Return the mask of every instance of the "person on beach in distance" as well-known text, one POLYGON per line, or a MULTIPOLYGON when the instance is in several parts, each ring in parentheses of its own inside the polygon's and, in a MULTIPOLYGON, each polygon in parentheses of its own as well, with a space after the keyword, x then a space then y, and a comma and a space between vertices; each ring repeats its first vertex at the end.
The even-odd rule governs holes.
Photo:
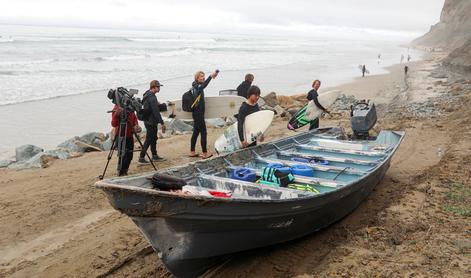
POLYGON ((366 65, 363 65, 362 68, 362 77, 364 77, 366 72, 366 65))
POLYGON ((238 96, 241 96, 245 98, 248 98, 247 92, 251 85, 254 79, 254 75, 249 73, 250 74, 246 74, 245 79, 237 88, 237 92, 238 96))
POLYGON ((408 70, 409 70, 408 66, 405 66, 404 69, 404 74, 407 75, 408 74, 408 70))
POLYGON ((207 151, 207 133, 204 115, 205 111, 204 90, 211 80, 217 77, 219 70, 215 70, 206 80, 204 72, 200 71, 196 72, 194 76, 194 81, 192 84, 192 92, 195 100, 194 105, 192 112, 192 117, 194 121, 193 133, 191 138, 191 142, 190 157, 197 157, 199 156, 204 159, 208 158, 213 155, 207 151), (196 143, 198 137, 201 133, 201 140, 202 154, 200 155, 195 152, 196 143))
POLYGON ((133 134, 141 132, 141 128, 138 124, 138 120, 136 114, 133 112, 128 112, 128 116, 126 130, 120 130, 120 119, 123 109, 119 105, 115 105, 112 111, 112 119, 111 124, 115 131, 114 136, 122 136, 123 139, 120 143, 120 140, 117 140, 118 156, 119 154, 119 150, 123 149, 119 145, 125 142, 125 153, 121 156, 120 154, 121 164, 121 169, 118 169, 118 176, 124 176, 128 175, 128 169, 133 157, 134 143, 133 134))
MULTIPOLYGON (((330 110, 329 110, 325 108, 319 103, 318 98, 318 92, 317 92, 321 85, 321 81, 319 80, 314 80, 313 85, 312 83, 312 88, 308 93, 306 98, 310 101, 314 101, 315 105, 326 113, 330 113, 330 110)), ((319 118, 317 118, 310 122, 310 125, 309 130, 311 130, 319 127, 319 118)))
MULTIPOLYGON (((241 142, 243 148, 255 146, 257 141, 252 142, 250 145, 244 137, 244 133, 243 129, 245 121, 245 118, 249 115, 258 111, 261 111, 257 103, 260 97, 261 92, 258 86, 250 86, 247 92, 247 100, 241 104, 238 114, 238 123, 237 125, 239 138, 241 142)), ((263 135, 259 137, 259 141, 261 142, 265 141, 263 135)))
POLYGON ((163 160, 164 159, 157 154, 157 142, 158 124, 161 124, 162 133, 165 133, 166 127, 161 116, 160 111, 166 109, 166 104, 159 104, 157 99, 156 94, 160 92, 160 87, 162 86, 158 80, 152 80, 150 83, 150 89, 144 93, 142 101, 144 105, 144 110, 149 113, 147 118, 145 119, 144 123, 146 130, 146 138, 139 156, 138 164, 149 164, 150 162, 145 159, 146 153, 150 145, 153 161, 163 160))

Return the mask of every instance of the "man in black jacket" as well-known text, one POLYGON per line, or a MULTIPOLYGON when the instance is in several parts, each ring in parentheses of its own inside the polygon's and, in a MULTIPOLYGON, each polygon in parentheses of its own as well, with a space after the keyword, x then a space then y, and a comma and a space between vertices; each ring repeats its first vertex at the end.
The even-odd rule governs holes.
POLYGON ((158 156, 156 147, 157 143, 158 124, 161 124, 162 128, 162 132, 165 133, 166 127, 163 121, 162 117, 160 113, 161 110, 166 111, 166 104, 159 104, 159 103, 156 97, 156 93, 160 92, 160 87, 162 86, 158 80, 154 80, 150 82, 150 89, 144 93, 143 98, 144 110, 147 117, 144 122, 146 129, 146 138, 142 149, 140 155, 138 162, 140 164, 149 164, 150 162, 145 159, 145 156, 148 148, 150 147, 152 154, 152 160, 155 161, 162 160, 162 157, 158 156))
POLYGON ((238 96, 241 96, 245 98, 248 98, 248 90, 250 87, 254 79, 254 77, 253 75, 249 73, 250 74, 246 74, 245 79, 237 88, 238 96))

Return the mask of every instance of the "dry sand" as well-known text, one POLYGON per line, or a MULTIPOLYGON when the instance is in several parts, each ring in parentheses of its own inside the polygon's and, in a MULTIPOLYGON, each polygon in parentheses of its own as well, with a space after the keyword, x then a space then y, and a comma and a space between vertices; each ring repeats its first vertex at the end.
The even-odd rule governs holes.
MULTIPOLYGON (((409 100, 421 101, 437 93, 448 93, 450 86, 433 86, 437 80, 429 75, 437 61, 431 59, 410 65, 410 76, 405 80, 402 66, 391 67, 391 74, 365 77, 339 87, 347 94, 353 94, 360 98, 374 99, 378 104, 379 120, 375 130, 386 129, 405 130, 407 134, 385 177, 372 194, 352 213, 341 221, 322 231, 292 242, 239 254, 223 265, 210 271, 205 277, 463 277, 471 275, 471 185, 471 139, 471 92, 461 92, 460 103, 435 118, 416 118, 405 114, 397 104, 409 100)), ((63 161, 55 161, 49 168, 22 171, 0 170, 0 277, 163 277, 171 276, 129 218, 112 209, 103 193, 92 186, 105 165, 107 153, 101 152, 63 161)), ((189 134, 158 141, 159 154, 168 159, 156 164, 160 168, 183 164, 193 160, 186 157, 189 147, 189 134)), ((277 119, 267 135, 269 141, 289 134, 285 120, 277 119)), ((321 126, 348 125, 348 115, 338 115, 334 118, 321 120, 321 126)), ((130 169, 131 174, 152 170, 151 166, 137 167, 135 158, 130 169)), ((209 142, 212 143, 222 130, 209 128, 209 142)), ((114 175, 116 162, 114 157, 107 175, 114 175)))

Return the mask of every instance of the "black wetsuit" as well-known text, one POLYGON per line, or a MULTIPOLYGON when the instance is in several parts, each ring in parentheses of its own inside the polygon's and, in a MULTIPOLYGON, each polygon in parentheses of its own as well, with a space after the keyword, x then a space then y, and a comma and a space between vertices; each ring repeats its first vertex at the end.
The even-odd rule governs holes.
POLYGON ((150 112, 148 118, 144 123, 146 130, 146 138, 142 149, 140 153, 140 158, 144 158, 149 145, 153 156, 157 156, 157 150, 156 148, 157 144, 157 140, 158 124, 164 124, 160 111, 164 108, 166 109, 165 104, 159 104, 155 94, 149 90, 143 95, 144 109, 150 112))
MULTIPOLYGON (((245 141, 243 127, 245 122, 245 118, 249 115, 258 111, 260 111, 260 109, 257 103, 254 105, 250 105, 245 102, 243 102, 239 110, 238 115, 238 132, 239 138, 241 141, 245 141)), ((254 146, 256 145, 256 141, 253 142, 253 143, 248 146, 254 146)))
POLYGON ((202 84, 198 84, 195 80, 192 84, 193 92, 195 100, 200 94, 201 96, 199 102, 195 106, 192 111, 192 115, 194 122, 193 133, 191 139, 191 152, 195 152, 196 142, 199 135, 201 132, 201 145, 203 153, 207 152, 207 132, 204 115, 205 111, 204 88, 208 85, 212 78, 209 76, 202 84))
POLYGON ((243 81, 237 88, 238 96, 243 96, 241 97, 247 98, 248 89, 249 89, 252 83, 252 82, 247 81, 243 81))
MULTIPOLYGON (((318 98, 318 94, 316 90, 313 89, 309 91, 307 95, 307 99, 310 101, 313 100, 316 106, 324 111, 326 111, 326 109, 319 103, 318 98)), ((317 118, 310 122, 310 125, 309 130, 311 130, 319 127, 319 118, 317 118)))

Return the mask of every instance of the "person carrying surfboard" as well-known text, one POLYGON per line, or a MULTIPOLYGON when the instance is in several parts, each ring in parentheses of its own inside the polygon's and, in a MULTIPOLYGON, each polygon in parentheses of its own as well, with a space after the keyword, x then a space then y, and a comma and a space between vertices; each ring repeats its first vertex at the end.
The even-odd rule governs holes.
MULTIPOLYGON (((314 101, 315 105, 326 113, 330 113, 330 110, 329 110, 321 105, 318 100, 318 92, 317 92, 321 85, 321 81, 319 80, 314 80, 312 85, 312 89, 308 92, 307 97, 308 101, 314 101)), ((319 127, 319 118, 317 118, 310 122, 310 125, 309 130, 311 130, 319 127)))
POLYGON ((192 106, 192 117, 194 121, 193 133, 191 138, 191 142, 190 157, 197 157, 199 156, 204 159, 208 158, 213 155, 207 151, 207 132, 204 115, 205 111, 204 90, 212 79, 216 78, 220 70, 216 70, 206 79, 203 71, 199 71, 195 73, 194 78, 192 85, 192 91, 194 99, 192 106), (201 133, 201 140, 202 154, 200 155, 195 152, 196 143, 198 137, 201 133))
MULTIPOLYGON (((257 141, 252 142, 250 145, 244 137, 244 128, 245 118, 249 115, 258 111, 260 111, 260 109, 257 102, 260 97, 261 92, 258 86, 250 86, 247 92, 247 101, 241 104, 238 115, 238 134, 243 148, 255 146, 257 141)), ((265 141, 263 135, 259 137, 259 141, 261 142, 265 141)))

